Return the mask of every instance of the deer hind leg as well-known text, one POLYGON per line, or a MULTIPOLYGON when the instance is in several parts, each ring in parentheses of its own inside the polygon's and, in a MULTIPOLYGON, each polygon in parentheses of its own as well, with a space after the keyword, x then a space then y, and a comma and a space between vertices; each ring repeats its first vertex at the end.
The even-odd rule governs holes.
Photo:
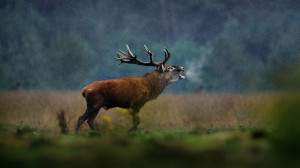
POLYGON ((89 115, 89 113, 88 108, 85 113, 79 117, 77 122, 76 131, 78 131, 83 122, 88 119, 89 115))
POLYGON ((78 118, 77 124, 76 131, 78 131, 80 127, 83 123, 84 121, 88 120, 87 122, 90 128, 90 129, 94 129, 94 121, 101 107, 102 103, 98 102, 89 103, 87 100, 87 107, 86 111, 83 115, 78 118))
POLYGON ((96 110, 91 113, 88 118, 87 122, 90 128, 90 129, 94 130, 95 129, 94 126, 94 121, 100 109, 100 108, 96 110))
POLYGON ((128 130, 129 132, 136 131, 139 124, 140 124, 140 120, 139 113, 138 115, 139 110, 135 111, 134 110, 131 114, 133 123, 133 126, 128 130))
POLYGON ((93 90, 86 90, 83 95, 86 100, 87 105, 87 109, 85 113, 83 115, 78 118, 77 124, 76 131, 78 131, 81 125, 82 125, 84 121, 88 120, 87 122, 90 128, 90 129, 94 129, 94 121, 103 103, 103 99, 101 95, 98 95, 93 92, 93 90))
POLYGON ((93 124, 96 117, 100 109, 101 108, 93 109, 95 108, 90 108, 88 107, 85 113, 78 118, 76 130, 77 132, 81 126, 82 125, 84 121, 88 120, 87 122, 90 128, 93 129, 94 129, 94 128, 93 124))

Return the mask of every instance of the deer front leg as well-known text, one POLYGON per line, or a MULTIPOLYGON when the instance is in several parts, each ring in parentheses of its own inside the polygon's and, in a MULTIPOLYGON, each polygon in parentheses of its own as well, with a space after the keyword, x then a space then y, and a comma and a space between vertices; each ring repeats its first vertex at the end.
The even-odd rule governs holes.
POLYGON ((135 112, 135 111, 131 113, 132 118, 133 122, 133 124, 132 128, 131 128, 128 130, 129 132, 136 131, 138 126, 140 123, 140 118, 138 114, 138 112, 135 112))

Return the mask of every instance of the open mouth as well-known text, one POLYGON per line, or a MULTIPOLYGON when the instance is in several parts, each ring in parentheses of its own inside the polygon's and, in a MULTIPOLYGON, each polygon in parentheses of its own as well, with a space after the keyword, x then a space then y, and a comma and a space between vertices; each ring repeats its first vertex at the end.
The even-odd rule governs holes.
POLYGON ((181 71, 179 74, 179 80, 181 80, 186 79, 184 78, 186 77, 181 74, 185 71, 181 71))

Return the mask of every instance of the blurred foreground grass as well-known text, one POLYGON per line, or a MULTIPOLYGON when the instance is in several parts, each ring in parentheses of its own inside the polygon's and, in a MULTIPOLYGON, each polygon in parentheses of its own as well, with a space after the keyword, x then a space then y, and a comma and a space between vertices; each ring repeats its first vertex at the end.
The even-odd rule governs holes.
POLYGON ((234 94, 165 95, 149 103, 142 109, 141 114, 142 122, 138 132, 128 134, 126 130, 131 126, 131 120, 126 110, 116 109, 105 111, 101 110, 96 122, 98 131, 88 131, 87 123, 77 135, 73 131, 77 118, 85 109, 85 103, 78 93, 40 92, 1 92, 0 97, 0 167, 133 167, 249 167, 299 167, 300 129, 299 121, 300 117, 300 95, 296 93, 265 93, 240 95, 234 94), (57 114, 61 110, 65 111, 68 128, 71 132, 67 134, 60 134, 59 123, 56 118, 57 114))
POLYGON ((105 133, 101 134, 93 131, 86 131, 75 134, 64 135, 49 133, 33 132, 21 135, 2 133, 0 143, 0 167, 7 167, 93 167, 97 166, 102 167, 181 167, 204 166, 220 166, 224 167, 241 166, 245 167, 262 166, 270 165, 269 159, 270 149, 269 144, 265 138, 260 136, 256 137, 254 132, 248 132, 234 131, 200 135, 192 132, 182 131, 156 131, 138 132, 129 134, 125 133, 105 133))

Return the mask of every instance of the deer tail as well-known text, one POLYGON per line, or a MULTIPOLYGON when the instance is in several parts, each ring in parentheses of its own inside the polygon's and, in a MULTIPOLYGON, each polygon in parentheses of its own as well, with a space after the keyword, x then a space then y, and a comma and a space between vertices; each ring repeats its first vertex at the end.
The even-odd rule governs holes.
POLYGON ((86 88, 83 88, 82 91, 82 96, 85 97, 86 93, 86 88))

